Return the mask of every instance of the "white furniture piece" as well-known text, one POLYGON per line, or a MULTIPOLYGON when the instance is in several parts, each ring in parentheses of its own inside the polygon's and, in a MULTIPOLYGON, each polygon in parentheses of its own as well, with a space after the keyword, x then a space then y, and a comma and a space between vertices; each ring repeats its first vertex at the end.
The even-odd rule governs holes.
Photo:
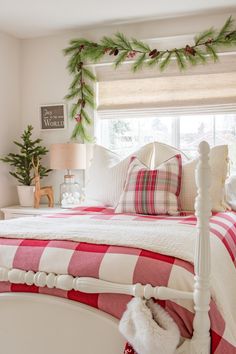
MULTIPOLYGON (((0 297, 0 311, 1 315, 0 330, 1 352, 5 354, 40 354, 80 354, 121 354, 124 343, 119 333, 116 322, 103 312, 89 308, 79 303, 73 304, 68 300, 53 298, 45 295, 2 293, 0 297)), ((193 293, 165 287, 153 287, 149 284, 144 285, 138 284, 131 285, 108 282, 92 278, 75 277, 68 275, 58 275, 51 273, 26 271, 15 269, 0 268, 0 281, 7 281, 17 284, 32 284, 67 290, 73 289, 88 293, 114 293, 127 294, 148 299, 152 297, 159 299, 193 299, 195 306, 195 315, 193 325, 194 329, 193 338, 184 341, 177 350, 177 354, 210 354, 210 321, 209 316, 210 290, 210 246, 209 219, 211 215, 210 190, 209 146, 205 141, 199 145, 199 160, 196 172, 196 181, 198 189, 198 194, 195 205, 197 220, 197 236, 195 252, 195 285, 193 293)))
POLYGON ((122 354, 122 349, 125 345, 125 340, 118 331, 118 321, 111 316, 86 305, 73 301, 46 295, 23 293, 2 293, 0 296, 0 310, 1 316, 4 322, 0 323, 1 354, 96 354, 122 354))
POLYGON ((1 211, 4 215, 4 220, 24 217, 33 217, 41 215, 57 213, 61 212, 65 212, 65 210, 61 209, 59 205, 55 205, 55 207, 53 208, 49 208, 46 204, 44 205, 40 205, 40 208, 38 209, 31 207, 23 207, 19 205, 11 206, 2 208, 1 211))

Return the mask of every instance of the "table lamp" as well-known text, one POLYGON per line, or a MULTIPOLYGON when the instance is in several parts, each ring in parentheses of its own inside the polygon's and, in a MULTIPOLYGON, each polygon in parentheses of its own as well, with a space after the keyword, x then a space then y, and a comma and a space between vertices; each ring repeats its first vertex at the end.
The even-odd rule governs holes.
POLYGON ((50 168, 57 170, 67 170, 67 172, 64 176, 64 182, 60 186, 60 203, 62 208, 70 208, 75 207, 79 205, 81 201, 81 188, 79 183, 75 182, 75 176, 71 172, 71 170, 86 170, 86 145, 77 143, 59 143, 57 144, 52 144, 50 147, 50 168))

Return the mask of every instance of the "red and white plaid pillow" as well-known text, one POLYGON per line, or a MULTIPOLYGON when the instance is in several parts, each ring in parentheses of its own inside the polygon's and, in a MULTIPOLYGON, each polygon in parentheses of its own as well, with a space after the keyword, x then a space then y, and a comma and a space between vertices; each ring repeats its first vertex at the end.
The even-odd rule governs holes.
POLYGON ((132 157, 129 167, 124 189, 115 211, 117 213, 127 213, 148 214, 152 215, 163 214, 175 215, 178 214, 180 209, 179 198, 181 184, 182 164, 181 155, 178 154, 163 163, 154 170, 150 170, 135 157, 132 157))

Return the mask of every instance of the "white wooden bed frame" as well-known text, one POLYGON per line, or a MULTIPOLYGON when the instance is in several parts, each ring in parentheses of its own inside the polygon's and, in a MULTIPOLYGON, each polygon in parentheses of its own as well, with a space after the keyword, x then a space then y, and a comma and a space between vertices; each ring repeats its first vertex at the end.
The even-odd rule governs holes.
MULTIPOLYGON (((103 312, 70 300, 44 295, 24 293, 0 293, 0 354, 122 354, 125 341, 119 333, 118 328, 118 321, 103 312)), ((195 283, 193 293, 164 287, 153 287, 149 284, 143 285, 139 284, 131 285, 120 284, 103 281, 92 278, 74 277, 67 275, 57 275, 50 273, 26 271, 0 268, 0 281, 9 281, 16 284, 33 284, 37 286, 69 290, 73 289, 88 293, 114 293, 127 294, 148 299, 152 297, 156 299, 193 299, 194 303, 195 315, 193 324, 194 330, 193 337, 189 340, 185 340, 181 346, 177 349, 176 354, 210 354, 210 321, 209 316, 210 290, 210 250, 209 219, 211 215, 211 206, 209 189, 210 185, 209 146, 205 141, 199 144, 199 160, 196 172, 196 181, 198 189, 198 194, 195 205, 197 220, 197 239, 195 249, 195 283)))

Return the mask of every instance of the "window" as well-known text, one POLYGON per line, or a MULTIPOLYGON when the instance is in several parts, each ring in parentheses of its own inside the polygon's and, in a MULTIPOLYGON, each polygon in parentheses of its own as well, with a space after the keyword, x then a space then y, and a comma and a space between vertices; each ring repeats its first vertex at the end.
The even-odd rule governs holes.
POLYGON ((116 116, 114 111, 112 116, 107 114, 103 116, 102 114, 97 115, 99 119, 98 132, 98 142, 102 145, 125 157, 143 145, 153 141, 157 141, 166 143, 181 149, 190 157, 195 157, 197 154, 197 148, 200 141, 205 140, 212 146, 222 144, 229 144, 231 167, 236 173, 236 113, 231 112, 215 114, 211 113, 203 114, 195 113, 172 115, 160 117, 160 114, 148 113, 148 109, 145 114, 136 118, 134 113, 130 115, 128 111, 117 115, 117 119, 112 117, 116 116))

